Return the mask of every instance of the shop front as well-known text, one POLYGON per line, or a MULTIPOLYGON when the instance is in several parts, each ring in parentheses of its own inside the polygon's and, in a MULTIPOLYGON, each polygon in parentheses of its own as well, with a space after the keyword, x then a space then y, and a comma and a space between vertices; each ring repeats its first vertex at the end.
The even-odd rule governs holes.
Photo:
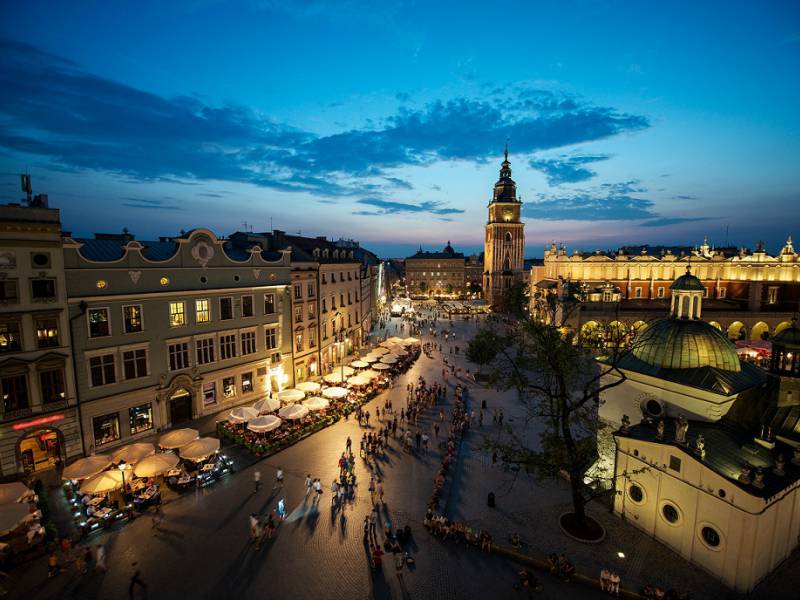
POLYGON ((31 431, 20 437, 17 446, 17 459, 23 473, 28 474, 57 467, 65 461, 66 455, 61 432, 57 429, 49 428, 44 428, 31 431))
POLYGON ((64 464, 70 458, 78 456, 82 453, 78 423, 74 409, 70 408, 64 410, 45 414, 32 415, 24 419, 0 425, 0 452, 1 462, 0 477, 7 477, 18 474, 27 475, 52 469, 64 464))

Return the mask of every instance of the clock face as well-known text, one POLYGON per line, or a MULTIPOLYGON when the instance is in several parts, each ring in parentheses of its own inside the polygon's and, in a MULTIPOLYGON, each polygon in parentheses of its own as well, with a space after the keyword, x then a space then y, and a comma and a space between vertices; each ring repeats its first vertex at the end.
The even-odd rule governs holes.
POLYGON ((505 221, 510 221, 512 217, 512 211, 509 209, 505 209, 503 213, 503 217, 505 221))

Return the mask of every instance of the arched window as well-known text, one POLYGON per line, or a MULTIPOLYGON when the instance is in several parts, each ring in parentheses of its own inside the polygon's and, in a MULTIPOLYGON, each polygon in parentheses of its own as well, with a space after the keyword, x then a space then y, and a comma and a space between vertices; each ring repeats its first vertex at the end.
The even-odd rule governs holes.
POLYGON ((507 271, 511 270, 510 260, 509 257, 505 257, 503 265, 503 270, 507 271))
POLYGON ((513 241, 513 237, 511 232, 506 232, 505 235, 505 241, 509 243, 513 241))

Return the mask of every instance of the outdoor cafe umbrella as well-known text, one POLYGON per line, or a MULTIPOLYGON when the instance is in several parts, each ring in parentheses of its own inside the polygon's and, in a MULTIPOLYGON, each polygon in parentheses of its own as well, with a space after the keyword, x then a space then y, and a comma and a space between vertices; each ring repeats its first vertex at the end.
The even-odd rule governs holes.
POLYGON ((252 431, 258 433, 263 433, 271 431, 277 428, 282 424, 282 420, 278 417, 274 415, 267 415, 263 416, 260 416, 252 420, 248 423, 247 428, 252 431))
POLYGON ((112 462, 110 457, 106 455, 95 455, 79 459, 64 469, 62 473, 62 479, 69 480, 76 480, 85 479, 98 473, 106 469, 112 462))
POLYGON ((373 369, 378 370, 387 370, 391 368, 390 365, 382 362, 381 363, 377 363, 372 366, 373 369))
POLYGON ((237 423, 247 422, 251 419, 256 418, 259 414, 258 410, 252 407, 236 407, 229 412, 228 419, 229 421, 237 423))
POLYGON ((369 369, 362 371, 358 376, 372 380, 378 376, 377 372, 371 369, 369 369))
POLYGON ((301 400, 305 397, 305 392, 297 388, 293 388, 282 391, 278 393, 278 399, 282 402, 297 402, 301 400))
POLYGON ((301 404, 291 404, 281 408, 279 412, 280 417, 291 420, 300 419, 306 416, 309 411, 308 407, 301 404))
POLYGON ((112 458, 112 462, 117 463, 123 462, 129 464, 135 463, 155 453, 155 447, 150 443, 134 443, 123 447, 113 453, 112 458))
POLYGON ((277 398, 265 398, 254 403, 253 408, 260 414, 264 414, 273 412, 279 409, 281 404, 277 398))
POLYGON ((347 385, 358 386, 366 385, 371 382, 371 378, 365 377, 362 375, 357 375, 349 378, 347 381, 347 385))
POLYGON ((389 365, 393 364, 397 362, 397 358, 395 356, 391 355, 386 355, 381 358, 381 363, 383 363, 389 365))
POLYGON ((0 484, 0 505, 12 503, 18 503, 22 498, 30 492, 29 488, 22 482, 18 481, 4 484, 0 484))
POLYGON ((362 358, 362 360, 367 363, 373 363, 378 361, 379 360, 379 356, 375 355, 368 355, 362 358))
POLYGON ((30 514, 28 505, 24 503, 18 503, 14 502, 0 505, 0 535, 4 535, 13 530, 19 525, 22 520, 30 514))
POLYGON ((112 469, 100 473, 84 481, 80 488, 81 493, 86 494, 101 494, 110 492, 122 487, 123 483, 123 472, 117 469, 112 469))
POLYGON ((369 365, 369 363, 363 360, 356 360, 350 363, 351 367, 358 368, 367 368, 369 365))
POLYGON ((134 475, 137 477, 154 477, 167 472, 178 464, 180 458, 172 452, 164 452, 147 457, 141 460, 134 468, 134 475))
POLYGON ((345 378, 346 377, 352 376, 355 372, 355 371, 352 367, 348 366, 340 367, 340 368, 336 370, 344 374, 345 378))
POLYGON ((388 352, 388 347, 393 345, 395 345, 387 342, 383 342, 381 346, 374 348, 371 352, 371 354, 379 356, 388 352))
POLYGON ((321 387, 319 383, 310 381, 307 381, 296 384, 296 388, 306 393, 315 393, 319 391, 321 387))
POLYGON ((307 399, 302 402, 302 405, 306 407, 311 411, 314 411, 326 409, 329 407, 329 402, 327 399, 317 396, 307 399))
POLYGON ((412 337, 410 337, 405 339, 402 343, 405 345, 410 345, 419 344, 420 340, 416 338, 412 337))
POLYGON ((198 438, 199 433, 197 430, 189 428, 184 428, 171 431, 161 436, 159 440, 159 445, 163 448, 172 449, 179 448, 188 444, 198 438))
POLYGON ((197 462, 206 458, 218 451, 220 447, 220 440, 215 438, 206 437, 191 442, 180 449, 180 456, 185 459, 197 462))
POLYGON ((344 379, 341 373, 337 370, 334 372, 324 376, 324 380, 328 383, 335 384, 341 383, 344 379))
MULTIPOLYGON (((390 346, 395 345, 395 342, 387 340, 384 341, 380 343, 380 347, 387 348, 390 346)), ((378 348, 374 349, 376 350, 380 349, 378 348)))
POLYGON ((408 355, 408 351, 406 350, 401 346, 395 346, 390 349, 391 354, 396 355, 394 356, 400 357, 408 355))
POLYGON ((340 387, 330 387, 323 390, 323 396, 330 399, 337 399, 344 398, 349 392, 346 388, 340 387))
POLYGON ((396 336, 392 336, 385 341, 391 343, 391 345, 393 345, 404 342, 403 341, 403 339, 396 336))

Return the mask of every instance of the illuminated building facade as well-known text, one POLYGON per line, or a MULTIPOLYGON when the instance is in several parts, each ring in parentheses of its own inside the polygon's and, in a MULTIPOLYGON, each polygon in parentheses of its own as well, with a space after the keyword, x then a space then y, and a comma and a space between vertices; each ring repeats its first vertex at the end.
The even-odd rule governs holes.
POLYGON ((430 252, 421 250, 405 259, 405 272, 406 284, 411 294, 415 296, 433 296, 462 297, 466 291, 465 260, 463 253, 455 252, 449 241, 441 252, 430 252))

